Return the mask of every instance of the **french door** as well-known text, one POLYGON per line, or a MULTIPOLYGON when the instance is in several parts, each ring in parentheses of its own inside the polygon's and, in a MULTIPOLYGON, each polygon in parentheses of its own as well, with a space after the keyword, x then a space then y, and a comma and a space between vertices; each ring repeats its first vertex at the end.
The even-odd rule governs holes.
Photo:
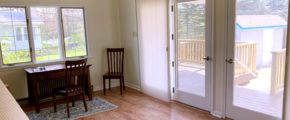
POLYGON ((175 49, 174 53, 176 63, 174 81, 174 88, 173 99, 192 106, 206 110, 210 110, 210 106, 211 70, 211 21, 211 0, 175 0, 175 26, 175 38, 174 45, 175 49))
POLYGON ((288 4, 288 0, 259 0, 255 1, 241 0, 229 0, 228 9, 228 30, 227 53, 227 91, 226 112, 226 116, 238 120, 271 120, 282 119, 283 95, 284 89, 285 63, 287 35, 288 4))

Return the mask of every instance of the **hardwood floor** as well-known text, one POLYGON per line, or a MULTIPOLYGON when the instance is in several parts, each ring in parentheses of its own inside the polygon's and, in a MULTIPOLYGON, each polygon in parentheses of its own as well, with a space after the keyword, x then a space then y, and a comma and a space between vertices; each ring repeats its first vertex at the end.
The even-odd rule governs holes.
MULTIPOLYGON (((118 106, 118 108, 114 110, 100 113, 96 113, 96 114, 80 118, 79 120, 223 120, 212 116, 207 112, 173 101, 171 102, 166 102, 153 98, 135 90, 129 88, 128 87, 121 97, 120 93, 119 88, 113 88, 112 90, 107 92, 105 97, 101 91, 94 93, 94 97, 95 96, 102 98, 118 106)), ((27 106, 23 107, 24 111, 28 111, 33 110, 33 106, 27 106)), ((44 106, 50 106, 49 104, 44 106)))

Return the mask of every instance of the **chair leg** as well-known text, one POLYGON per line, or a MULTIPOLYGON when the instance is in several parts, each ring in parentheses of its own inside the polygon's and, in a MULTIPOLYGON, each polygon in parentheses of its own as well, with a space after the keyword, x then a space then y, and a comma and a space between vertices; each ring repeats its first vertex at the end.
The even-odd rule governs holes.
POLYGON ((124 76, 122 76, 123 87, 124 91, 126 89, 124 80, 124 76))
POLYGON ((67 117, 70 118, 69 105, 69 97, 67 95, 66 99, 66 103, 67 111, 67 117))
POLYGON ((71 100, 72 98, 72 106, 75 107, 75 103, 74 96, 72 96, 71 100))
POLYGON ((86 102, 84 93, 82 95, 83 99, 83 103, 85 108, 86 113, 88 111, 86 102))
POLYGON ((105 95, 106 86, 105 85, 105 78, 103 76, 103 94, 105 95))
POLYGON ((111 90, 111 79, 109 77, 109 90, 111 90))
POLYGON ((57 95, 53 94, 53 100, 54 108, 54 112, 58 111, 56 109, 56 96, 57 95))
POLYGON ((123 88, 122 85, 123 87, 122 83, 122 79, 120 77, 120 92, 122 97, 122 92, 123 88))

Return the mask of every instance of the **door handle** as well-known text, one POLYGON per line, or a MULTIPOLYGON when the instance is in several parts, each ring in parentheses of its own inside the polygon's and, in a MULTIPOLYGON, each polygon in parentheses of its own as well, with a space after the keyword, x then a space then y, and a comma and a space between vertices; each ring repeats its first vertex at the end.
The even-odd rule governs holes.
POLYGON ((232 59, 226 59, 225 61, 230 64, 233 64, 234 62, 234 60, 232 59))
POLYGON ((208 56, 202 59, 206 60, 204 61, 210 61, 212 59, 208 56))

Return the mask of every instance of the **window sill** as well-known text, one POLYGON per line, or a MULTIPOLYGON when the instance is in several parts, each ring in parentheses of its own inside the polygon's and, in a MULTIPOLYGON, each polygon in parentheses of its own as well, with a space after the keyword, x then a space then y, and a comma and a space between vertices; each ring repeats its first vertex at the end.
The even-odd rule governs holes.
POLYGON ((74 60, 82 59, 86 58, 90 59, 88 58, 92 58, 88 56, 86 57, 80 57, 72 58, 68 58, 64 60, 48 61, 44 62, 30 63, 20 64, 16 64, 12 66, 6 66, 4 65, 0 67, 0 72, 3 71, 12 70, 16 70, 28 68, 35 67, 43 66, 52 65, 60 64, 64 64, 65 61, 74 60))

